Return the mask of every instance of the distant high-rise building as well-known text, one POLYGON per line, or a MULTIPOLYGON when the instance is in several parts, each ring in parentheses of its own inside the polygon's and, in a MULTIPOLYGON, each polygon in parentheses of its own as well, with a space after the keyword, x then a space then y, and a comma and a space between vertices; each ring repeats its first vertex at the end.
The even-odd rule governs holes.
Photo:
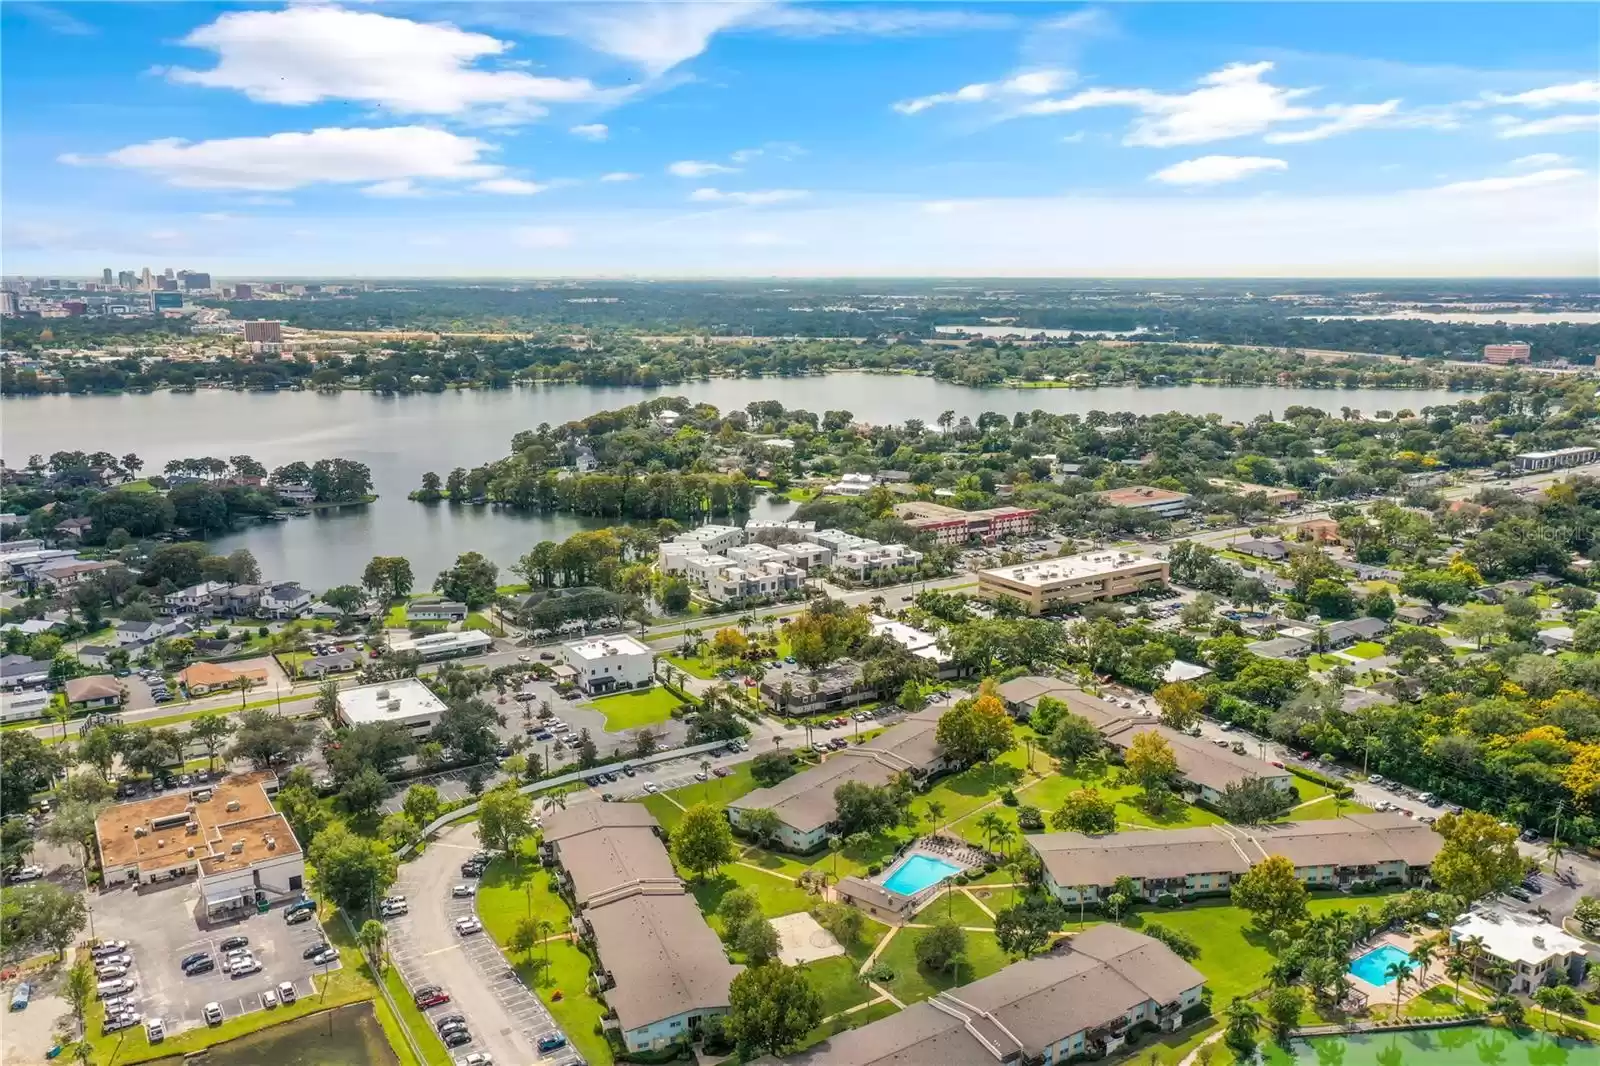
POLYGON ((163 270, 163 277, 170 279, 175 278, 175 273, 173 268, 168 267, 163 270))
POLYGON ((135 287, 137 281, 136 276, 132 271, 124 270, 118 272, 117 279, 117 286, 124 289, 131 289, 135 287))
POLYGON ((159 291, 178 291, 179 286, 177 280, 171 277, 161 277, 157 281, 159 291))
POLYGON ((151 291, 153 287, 152 282, 152 273, 150 267, 143 267, 141 273, 141 288, 145 291, 151 291))
POLYGON ((1511 342, 1507 343, 1486 345, 1483 350, 1483 358, 1486 363, 1501 365, 1513 363, 1531 363, 1531 346, 1525 342, 1511 342))
POLYGON ((59 290, 62 287, 60 279, 49 279, 46 283, 45 287, 49 289, 59 290))
POLYGON ((253 290, 251 285, 246 283, 239 283, 234 290, 234 298, 237 300, 249 300, 253 299, 253 290))
POLYGON ((185 272, 183 276, 183 286, 186 291, 204 290, 211 288, 211 277, 209 273, 199 272, 185 272))
POLYGON ((248 343, 282 344, 281 324, 276 321, 258 320, 256 321, 246 321, 244 325, 244 339, 248 343))
POLYGON ((102 269, 102 283, 108 286, 113 283, 113 272, 110 266, 102 269))
POLYGON ((0 291, 0 315, 12 316, 17 313, 16 295, 9 291, 0 291))

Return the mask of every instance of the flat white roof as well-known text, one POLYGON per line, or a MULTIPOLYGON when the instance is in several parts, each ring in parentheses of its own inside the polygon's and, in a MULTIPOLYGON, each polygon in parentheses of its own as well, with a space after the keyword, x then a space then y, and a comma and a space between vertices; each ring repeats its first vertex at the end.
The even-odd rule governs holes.
POLYGON ((1522 459, 1535 459, 1550 458, 1595 451, 1597 447, 1596 445, 1586 445, 1563 448, 1555 450, 1520 453, 1515 457, 1522 459))
POLYGON ((464 630, 459 632, 451 632, 431 634, 411 640, 391 641, 391 650, 396 652, 411 651, 422 653, 447 648, 487 648, 492 646, 493 640, 488 634, 477 630, 464 630))
POLYGON ((397 681, 377 683, 341 690, 338 697, 341 716, 352 724, 368 724, 382 722, 397 722, 405 724, 439 716, 446 708, 444 702, 415 677, 397 681))
POLYGON ((1150 557, 1122 551, 1106 551, 1081 554, 980 571, 980 576, 989 575, 1017 583, 1037 587, 1043 587, 1066 581, 1109 574, 1140 566, 1160 562, 1150 557))
POLYGON ((1180 660, 1174 660, 1168 666, 1161 677, 1163 681, 1169 683, 1198 679, 1211 673, 1210 668, 1180 660))
POLYGON ((652 654, 650 649, 631 636, 619 635, 620 636, 598 637, 567 644, 563 647, 570 653, 586 660, 595 660, 609 655, 648 656, 652 654))
POLYGON ((1452 935, 1459 940, 1477 936, 1491 955, 1509 962, 1525 963, 1534 966, 1548 959, 1586 951, 1584 943, 1553 924, 1532 916, 1495 907, 1486 907, 1469 914, 1452 927, 1452 935))

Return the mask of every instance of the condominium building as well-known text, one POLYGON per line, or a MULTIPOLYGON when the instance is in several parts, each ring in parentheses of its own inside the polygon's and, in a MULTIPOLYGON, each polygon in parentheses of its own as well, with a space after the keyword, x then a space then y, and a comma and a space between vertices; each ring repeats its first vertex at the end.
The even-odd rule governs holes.
POLYGON ((1031 533, 1038 512, 1027 508, 999 507, 969 511, 939 503, 926 501, 914 501, 895 505, 895 514, 911 528, 931 536, 940 544, 959 544, 974 540, 989 542, 1006 537, 1031 533))
POLYGON ((1483 362, 1496 365, 1505 365, 1513 363, 1531 363, 1531 345, 1525 342, 1509 342, 1507 343, 1485 345, 1483 351, 1483 362))
POLYGON ((1486 906, 1470 912, 1450 928, 1451 945, 1460 945, 1470 941, 1482 947, 1474 954, 1478 978, 1512 993, 1530 994, 1548 982, 1552 973, 1559 973, 1567 983, 1576 984, 1581 980, 1588 962, 1585 943, 1559 927, 1530 914, 1511 911, 1499 906, 1486 906), (1509 976, 1494 976, 1487 971, 1498 961, 1512 968, 1509 976))
POLYGON ((1518 469, 1522 471, 1537 471, 1584 465, 1600 459, 1600 447, 1590 446, 1577 446, 1548 451, 1521 453, 1514 457, 1518 469))
POLYGON ((890 544, 850 550, 837 555, 832 565, 833 569, 847 572, 859 579, 881 571, 898 567, 915 566, 924 557, 922 553, 901 544, 890 544))
POLYGON ((1098 498, 1104 506, 1120 508, 1150 513, 1160 517, 1179 517, 1187 513, 1193 498, 1186 493, 1146 486, 1127 486, 1098 493, 1098 498))
POLYGON ((1019 604, 1032 616, 1082 603, 1124 596, 1148 587, 1165 585, 1168 580, 1168 564, 1163 561, 1123 551, 1102 551, 980 571, 977 597, 990 600, 1008 599, 1019 604))

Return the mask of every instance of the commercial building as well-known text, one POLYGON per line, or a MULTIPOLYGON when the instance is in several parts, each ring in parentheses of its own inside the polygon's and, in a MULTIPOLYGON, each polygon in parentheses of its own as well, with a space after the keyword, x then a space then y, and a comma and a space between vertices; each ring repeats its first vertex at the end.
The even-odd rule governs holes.
POLYGON ((1175 1032, 1188 1012, 1202 1010, 1204 976, 1158 940, 1109 923, 1080 932, 1046 955, 1017 962, 971 984, 949 989, 874 1023, 830 1037, 788 1061, 803 1066, 998 1066, 1023 1063, 1055 1064, 1110 1055, 1121 1049, 1135 1028, 1175 1032))
POLYGON ((1505 343, 1485 345, 1483 349, 1483 360, 1487 363, 1497 365, 1505 365, 1513 363, 1531 363, 1531 345, 1525 342, 1509 342, 1505 343))
POLYGON ((934 734, 947 705, 920 710, 866 743, 843 748, 820 763, 771 787, 755 790, 730 802, 726 808, 730 822, 738 828, 746 812, 769 807, 777 814, 781 825, 775 842, 787 850, 804 853, 821 847, 838 815, 833 793, 842 784, 852 781, 874 786, 884 786, 903 772, 920 781, 953 768, 934 734))
POLYGON ((493 640, 490 635, 479 630, 466 630, 458 632, 435 633, 413 639, 391 640, 390 647, 394 654, 411 653, 420 656, 423 661, 433 661, 488 653, 493 647, 493 640))
POLYGON ((606 1006, 614 1013, 623 1044, 632 1052, 655 1050, 692 1035, 706 1019, 728 1012, 730 983, 743 968, 728 961, 721 941, 706 923, 694 899, 678 877, 653 815, 639 804, 585 804, 551 814, 543 826, 542 859, 560 870, 560 885, 572 904, 574 929, 593 944, 599 960, 597 982, 606 1006))
POLYGON ((1103 506, 1121 508, 1153 514, 1159 517, 1174 518, 1186 514, 1192 502, 1192 497, 1186 493, 1146 486, 1130 486, 1100 492, 1097 497, 1103 506))
POLYGON ((1028 534, 1032 531, 1037 511, 1025 508, 999 507, 968 511, 935 502, 915 501, 895 505, 894 513, 911 528, 931 536, 940 544, 959 544, 974 540, 989 542, 1009 536, 1028 534))
POLYGON ((1475 956, 1478 979, 1512 993, 1529 994, 1546 983, 1552 972, 1563 972, 1566 983, 1577 984, 1582 978, 1587 961, 1586 944, 1557 926, 1529 914, 1511 911, 1495 906, 1486 906, 1469 913, 1450 929, 1450 940, 1453 946, 1471 940, 1482 944, 1481 952, 1475 956), (1509 965, 1514 971, 1510 976, 1496 980, 1486 972, 1497 961, 1509 965))
POLYGON ((463 622, 469 613, 467 606, 462 603, 442 601, 416 602, 407 605, 405 613, 408 622, 463 622))
POLYGON ((1283 486, 1273 486, 1237 481, 1229 479, 1212 478, 1208 480, 1208 485, 1214 489, 1235 495, 1246 497, 1258 494, 1264 496, 1267 503, 1278 506, 1285 506, 1298 502, 1301 498, 1301 493, 1297 490, 1283 486))
POLYGON ((0 695, 0 724, 42 718, 52 702, 52 694, 43 691, 0 695))
POLYGON ((265 684, 268 675, 264 668, 234 669, 222 664, 198 661, 178 673, 176 678, 192 696, 203 695, 210 692, 242 689, 265 684))
POLYGON ((445 703, 418 678, 404 679, 341 689, 338 694, 338 719, 347 726, 383 723, 395 723, 406 727, 414 737, 420 738, 430 733, 446 709, 445 703))
POLYGON ((1298 878, 1312 889, 1343 889, 1358 881, 1403 885, 1422 885, 1444 841, 1428 827, 1398 814, 1373 814, 1257 827, 1213 826, 1092 836, 1070 832, 1029 835, 1027 842, 1041 860, 1045 887, 1066 905, 1095 904, 1110 895, 1118 878, 1132 878, 1140 899, 1153 902, 1165 893, 1183 899, 1229 892, 1234 881, 1268 856, 1282 856, 1292 861, 1298 878))
POLYGON ((1087 602, 1110 599, 1130 594, 1152 586, 1164 586, 1168 580, 1168 564, 1164 561, 1122 551, 1107 550, 979 571, 978 598, 991 600, 1010 599, 1032 616, 1087 602))
POLYGON ((65 699, 69 706, 86 709, 120 707, 125 697, 125 691, 121 682, 111 674, 73 678, 67 681, 65 687, 65 699))
POLYGON ((304 890, 305 870, 301 849, 286 819, 274 810, 269 796, 277 791, 277 777, 269 770, 227 777, 216 784, 106 808, 96 819, 96 833, 105 883, 143 885, 197 876, 208 919, 228 918, 255 908, 261 899, 271 902, 288 898, 304 890))
POLYGON ((576 683, 581 690, 591 695, 650 685, 652 678, 653 654, 649 648, 630 635, 592 638, 563 645, 563 653, 567 663, 574 670, 576 683))
POLYGON ((244 322, 244 339, 248 343, 282 344, 281 324, 276 321, 259 320, 244 322))
POLYGON ((1513 457, 1519 471, 1537 471, 1584 465, 1600 459, 1600 447, 1592 446, 1577 446, 1548 451, 1521 453, 1513 457))

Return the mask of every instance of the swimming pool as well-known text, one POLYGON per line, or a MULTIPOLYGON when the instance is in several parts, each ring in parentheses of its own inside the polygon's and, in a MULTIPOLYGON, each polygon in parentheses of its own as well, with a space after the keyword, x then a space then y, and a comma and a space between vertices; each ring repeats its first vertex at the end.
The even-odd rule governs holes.
POLYGON ((930 886, 961 872, 961 867, 941 859, 920 853, 908 857, 889 873, 882 883, 887 890, 906 896, 913 896, 930 886))
POLYGON ((1389 965, 1403 961, 1411 963, 1411 957, 1407 952, 1395 946, 1386 944, 1362 955, 1352 961, 1348 970, 1352 975, 1374 986, 1381 987, 1393 982, 1393 978, 1385 974, 1389 965))

